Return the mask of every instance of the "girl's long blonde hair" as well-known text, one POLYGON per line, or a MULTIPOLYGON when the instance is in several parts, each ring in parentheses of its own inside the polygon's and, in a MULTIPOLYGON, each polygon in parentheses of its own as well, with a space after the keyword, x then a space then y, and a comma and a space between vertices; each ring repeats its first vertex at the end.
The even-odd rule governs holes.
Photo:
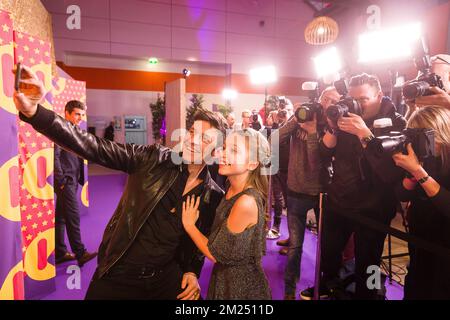
POLYGON ((434 106, 428 106, 417 109, 411 116, 408 122, 408 127, 413 128, 427 128, 435 130, 435 141, 440 147, 440 153, 442 164, 442 171, 445 175, 450 173, 450 111, 442 107, 434 106))
POLYGON ((261 193, 264 199, 267 199, 268 195, 268 174, 270 163, 270 146, 267 140, 260 132, 250 128, 236 131, 234 133, 245 137, 246 144, 249 154, 249 160, 252 161, 258 162, 258 165, 256 169, 251 171, 248 178, 245 188, 252 186, 261 193))

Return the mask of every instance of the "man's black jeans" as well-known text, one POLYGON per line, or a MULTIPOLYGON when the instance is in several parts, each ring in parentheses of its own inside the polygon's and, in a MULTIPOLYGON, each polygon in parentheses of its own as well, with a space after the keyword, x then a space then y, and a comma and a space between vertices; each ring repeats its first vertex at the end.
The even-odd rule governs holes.
POLYGON ((57 195, 55 213, 55 250, 56 258, 64 256, 68 251, 65 241, 65 232, 67 229, 67 235, 72 251, 76 256, 77 259, 83 255, 86 249, 81 239, 79 207, 77 196, 78 183, 69 177, 63 189, 59 186, 55 184, 55 191, 57 195))
POLYGON ((177 263, 174 261, 162 268, 147 267, 143 265, 120 264, 112 267, 102 278, 98 279, 97 272, 92 279, 85 298, 87 300, 176 300, 176 298, 183 290, 181 287, 183 273, 177 263))

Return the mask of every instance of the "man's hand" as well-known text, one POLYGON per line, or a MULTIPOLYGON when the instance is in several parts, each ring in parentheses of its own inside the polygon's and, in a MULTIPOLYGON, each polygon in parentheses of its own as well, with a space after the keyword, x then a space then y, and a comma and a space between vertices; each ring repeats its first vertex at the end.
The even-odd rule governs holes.
POLYGON ((357 115, 352 113, 348 113, 348 117, 343 117, 339 118, 338 122, 338 126, 340 130, 354 135, 358 137, 360 140, 365 137, 369 136, 371 133, 370 129, 367 126, 364 121, 361 117, 357 115))
POLYGON ((317 131, 317 123, 316 114, 314 114, 314 119, 311 121, 306 122, 302 123, 299 123, 299 126, 304 130, 310 135, 316 133, 317 131))
POLYGON ((177 299, 182 300, 198 300, 200 297, 200 288, 196 275, 190 272, 184 274, 182 280, 181 288, 185 290, 181 293, 181 294, 177 296, 177 299))
POLYGON ((429 105, 441 106, 450 109, 450 96, 448 93, 441 89, 437 87, 430 87, 430 91, 434 92, 435 94, 428 96, 422 96, 415 99, 415 102, 418 107, 428 106, 429 105))
MULTIPOLYGON (((27 117, 31 117, 35 114, 37 109, 37 105, 41 102, 45 95, 45 89, 43 84, 36 75, 29 67, 22 65, 21 77, 19 81, 19 92, 15 92, 13 97, 17 110, 27 117)), ((12 71, 15 73, 15 70, 12 71)))

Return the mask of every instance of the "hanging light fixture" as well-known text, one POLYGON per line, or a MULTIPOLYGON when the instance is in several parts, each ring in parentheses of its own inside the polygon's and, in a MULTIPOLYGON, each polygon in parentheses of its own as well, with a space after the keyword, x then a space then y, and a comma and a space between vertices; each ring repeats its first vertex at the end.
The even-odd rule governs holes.
POLYGON ((338 24, 335 20, 329 17, 325 16, 320 16, 313 19, 307 26, 305 30, 304 35, 306 42, 313 45, 323 45, 332 43, 336 40, 339 32, 338 24))

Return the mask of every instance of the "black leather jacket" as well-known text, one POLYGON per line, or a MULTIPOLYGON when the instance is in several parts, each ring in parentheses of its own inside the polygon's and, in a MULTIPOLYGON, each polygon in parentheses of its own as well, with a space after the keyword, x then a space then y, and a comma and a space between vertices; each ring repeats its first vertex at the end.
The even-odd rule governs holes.
MULTIPOLYGON (((73 125, 55 113, 39 105, 37 112, 32 118, 27 118, 20 113, 21 120, 30 123, 34 129, 43 134, 63 148, 71 151, 83 158, 109 168, 123 171, 129 174, 125 189, 115 212, 106 227, 99 250, 98 261, 97 277, 101 277, 122 257, 136 237, 139 231, 157 204, 174 182, 181 170, 181 166, 173 163, 171 159, 171 149, 154 145, 147 145, 121 144, 99 138, 73 125)), ((201 196, 200 215, 197 225, 202 233, 208 235, 215 215, 215 211, 224 193, 210 177, 209 171, 206 175, 204 192, 201 196)), ((205 258, 198 250, 187 234, 179 246, 177 259, 183 272, 194 272, 199 276, 205 258)))

